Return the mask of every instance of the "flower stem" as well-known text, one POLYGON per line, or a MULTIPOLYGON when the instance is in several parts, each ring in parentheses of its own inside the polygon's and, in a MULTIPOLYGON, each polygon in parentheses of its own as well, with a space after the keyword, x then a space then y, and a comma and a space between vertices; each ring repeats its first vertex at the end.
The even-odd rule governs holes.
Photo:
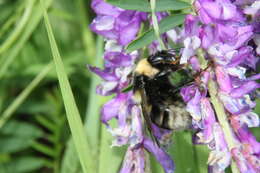
POLYGON ((154 31, 160 46, 161 51, 162 49, 166 49, 166 48, 160 36, 158 21, 155 13, 156 1, 157 0, 150 0, 151 11, 152 15, 152 22, 154 31))
MULTIPOLYGON (((212 104, 214 108, 220 125, 221 125, 226 143, 227 143, 229 151, 236 147, 235 141, 233 139, 233 133, 229 123, 227 117, 224 106, 223 105, 219 99, 217 95, 218 95, 218 91, 217 84, 213 79, 210 79, 208 83, 208 90, 210 95, 210 99, 212 104)), ((204 57, 202 48, 201 50, 200 48, 198 51, 198 56, 201 66, 202 69, 205 69, 207 66, 207 62, 204 57)), ((234 160, 232 158, 231 165, 232 173, 238 173, 240 172, 237 167, 234 160)))

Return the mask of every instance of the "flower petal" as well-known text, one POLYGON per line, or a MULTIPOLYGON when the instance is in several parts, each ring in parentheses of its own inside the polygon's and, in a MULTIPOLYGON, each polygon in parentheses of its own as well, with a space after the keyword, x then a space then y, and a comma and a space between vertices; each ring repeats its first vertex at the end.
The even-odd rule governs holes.
POLYGON ((216 72, 216 74, 218 85, 223 92, 229 93, 232 89, 233 88, 232 85, 231 80, 228 74, 222 66, 217 66, 215 70, 216 72))
POLYGON ((175 168, 174 164, 171 158, 166 152, 161 149, 163 148, 158 147, 154 142, 147 138, 145 138, 143 144, 146 150, 147 150, 153 154, 157 160, 162 166, 164 169, 165 173, 173 173, 175 168))
POLYGON ((120 173, 145 173, 145 154, 143 148, 136 148, 128 147, 127 152, 126 152, 122 168, 121 167, 120 173))
POLYGON ((247 82, 246 82, 242 85, 232 90, 232 93, 231 91, 230 96, 234 97, 235 98, 239 98, 246 94, 247 94, 254 90, 258 88, 260 88, 260 84, 256 83, 258 82, 253 81, 249 81, 247 82))
POLYGON ((116 81, 118 78, 113 74, 109 73, 108 69, 102 70, 99 68, 91 66, 88 66, 89 70, 95 73, 103 79, 109 81, 116 81))

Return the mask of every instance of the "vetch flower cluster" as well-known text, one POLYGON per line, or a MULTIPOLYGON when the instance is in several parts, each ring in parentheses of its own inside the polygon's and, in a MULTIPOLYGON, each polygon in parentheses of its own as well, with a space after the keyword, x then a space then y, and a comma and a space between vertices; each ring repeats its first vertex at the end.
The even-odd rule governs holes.
POLYGON ((187 103, 187 109, 193 118, 193 123, 194 127, 200 130, 193 139, 195 143, 207 144, 211 151, 208 161, 209 167, 209 172, 218 173, 222 172, 231 164, 231 159, 235 160, 236 165, 232 165, 233 172, 237 172, 237 167, 241 173, 255 173, 260 172, 260 144, 250 132, 248 128, 253 127, 259 127, 259 117, 252 111, 256 104, 252 99, 251 95, 260 85, 256 81, 260 76, 256 75, 247 77, 247 71, 254 71, 259 57, 257 57, 258 51, 255 47, 258 47, 258 36, 257 27, 259 18, 256 17, 259 12, 259 7, 258 2, 249 2, 245 4, 228 0, 196 0, 194 4, 196 15, 187 15, 185 22, 185 31, 184 46, 181 63, 189 63, 198 70, 198 62, 200 62, 200 72, 206 68, 210 67, 202 73, 200 80, 192 85, 182 89, 182 94, 184 99, 187 103), (249 8, 254 8, 254 12, 249 13, 249 8), (253 40, 257 40, 252 45, 249 43, 253 40), (250 20, 248 15, 252 15, 252 20, 250 20))
POLYGON ((129 146, 126 153, 124 162, 121 169, 120 173, 133 173, 131 172, 141 173, 145 171, 145 149, 155 156, 159 163, 161 163, 164 168, 165 172, 170 173, 174 171, 174 165, 169 155, 162 149, 152 142, 152 140, 146 137, 143 130, 142 120, 140 110, 133 99, 132 92, 123 93, 122 90, 130 84, 130 80, 128 77, 134 68, 134 64, 138 56, 138 52, 127 53, 124 49, 125 45, 136 38, 138 32, 139 32, 142 21, 148 20, 148 14, 144 12, 139 12, 131 10, 126 10, 115 7, 101 0, 92 0, 92 7, 97 15, 90 26, 93 31, 103 36, 106 40, 104 59, 105 62, 103 70, 95 67, 89 67, 91 71, 102 77, 103 81, 97 88, 97 93, 104 96, 115 94, 115 97, 104 105, 101 111, 101 121, 106 125, 108 130, 113 135, 115 140, 113 141, 112 146, 120 146, 128 144, 129 146), (109 121, 114 118, 117 119, 118 125, 115 129, 109 125, 109 121))
MULTIPOLYGON (((183 27, 175 28, 162 35, 163 41, 169 47, 167 40, 170 39, 178 45, 182 45, 180 63, 189 65, 195 75, 193 84, 182 88, 180 93, 192 118, 192 127, 196 132, 193 138, 194 144, 206 144, 211 151, 208 159, 209 173, 223 173, 230 164, 233 172, 250 173, 260 173, 260 144, 250 132, 248 128, 260 126, 258 115, 252 111, 256 105, 254 92, 260 85, 256 80, 260 79, 260 75, 255 73, 257 61, 259 63, 260 47, 260 1, 250 0, 196 0, 193 4, 194 13, 186 15, 183 27)), ((136 51, 129 53, 125 52, 125 46, 136 38, 141 26, 145 22, 151 23, 149 13, 122 9, 111 5, 101 0, 92 0, 92 7, 97 15, 90 26, 93 31, 105 37, 106 43, 104 57, 104 69, 89 67, 92 71, 101 77, 103 81, 97 88, 97 93, 105 96, 115 94, 114 98, 106 103, 101 110, 101 120, 114 137, 113 146, 129 145, 125 156, 125 160, 122 166, 121 173, 143 173, 146 169, 145 150, 153 154, 167 173, 174 172, 174 165, 169 155, 145 135, 140 109, 133 99, 132 92, 122 92, 131 82, 129 78, 140 53, 136 51), (109 120, 116 118, 119 126, 112 128, 109 124, 109 120)), ((159 44, 155 41, 148 47, 149 53, 157 52, 159 44)), ((158 139, 162 139, 164 134, 157 133, 158 127, 154 126, 154 134, 158 139)), ((159 20, 167 16, 168 12, 161 12, 156 14, 159 20)), ((164 132, 169 135, 169 130, 164 132)))

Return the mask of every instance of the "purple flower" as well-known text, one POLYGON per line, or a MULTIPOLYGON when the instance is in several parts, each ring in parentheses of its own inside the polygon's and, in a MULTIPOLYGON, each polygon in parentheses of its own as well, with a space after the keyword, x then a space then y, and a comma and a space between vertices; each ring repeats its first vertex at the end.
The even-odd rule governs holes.
POLYGON ((237 7, 228 0, 214 0, 216 1, 208 0, 198 0, 195 2, 195 6, 199 14, 199 16, 201 21, 206 24, 219 22, 222 21, 228 21, 226 20, 233 21, 239 21, 243 18, 242 17, 240 13, 237 9, 237 7))
POLYGON ((228 65, 230 67, 234 67, 238 65, 245 65, 252 68, 252 69, 256 69, 255 68, 257 62, 257 58, 253 55, 253 48, 248 46, 244 46, 246 47, 242 47, 236 52, 235 53, 230 62, 228 65))
POLYGON ((185 21, 185 31, 186 39, 185 37, 183 43, 184 45, 184 49, 182 50, 182 54, 180 62, 180 64, 184 64, 188 62, 189 58, 195 55, 196 51, 196 49, 200 47, 201 43, 201 41, 198 36, 199 31, 199 27, 198 22, 199 22, 198 18, 195 17, 191 15, 187 15, 185 21))
POLYGON ((259 144, 248 130, 249 127, 259 127, 259 117, 251 111, 255 107, 255 103, 250 98, 249 94, 256 90, 260 85, 253 80, 258 80, 258 74, 248 78, 246 76, 246 72, 249 67, 254 70, 258 59, 254 52, 259 53, 258 49, 260 41, 257 34, 259 20, 254 16, 258 16, 258 1, 247 1, 211 0, 198 0, 194 3, 199 16, 186 15, 185 23, 184 48, 182 54, 182 62, 190 64, 194 70, 199 71, 200 66, 197 64, 196 59, 190 59, 190 57, 195 57, 197 52, 197 48, 203 48, 206 58, 214 64, 211 68, 212 71, 210 75, 200 75, 200 84, 196 80, 197 87, 194 85, 182 88, 181 93, 183 99, 187 104, 187 109, 193 117, 193 127, 199 130, 194 137, 194 143, 207 144, 211 150, 209 158, 209 172, 218 173, 223 173, 225 169, 230 163, 231 157, 236 160, 241 172, 260 172, 255 168, 259 168, 259 153, 258 148, 259 144), (232 139, 227 139, 233 141, 237 144, 238 148, 229 149, 221 127, 217 121, 207 98, 202 94, 201 85, 207 90, 207 79, 217 81, 218 89, 217 97, 225 107, 225 110, 231 121, 230 125, 233 133, 232 139), (253 38, 257 49, 255 49, 248 44, 253 38), (200 44, 193 48, 195 42, 191 42, 192 38, 196 38, 200 44), (247 20, 247 15, 253 16, 253 22, 247 20), (256 146, 255 151, 252 146, 256 146))
POLYGON ((247 153, 245 153, 237 148, 235 148, 232 150, 232 154, 236 162, 241 173, 257 173, 260 171, 259 167, 260 168, 259 158, 248 158, 246 157, 247 153), (256 165, 251 165, 253 164, 248 163, 248 159, 249 160, 253 161, 256 165))
POLYGON ((120 173, 144 173, 145 171, 145 155, 144 150, 146 150, 153 154, 158 161, 162 166, 164 169, 165 173, 173 173, 175 168, 173 162, 168 154, 149 139, 145 138, 142 143, 133 147, 128 147, 128 149, 126 153, 123 165, 120 171, 120 173))
POLYGON ((164 153, 166 152, 164 151, 159 147, 152 141, 151 140, 146 138, 147 139, 145 139, 143 144, 146 149, 147 150, 153 154, 157 160, 162 166, 164 169, 165 173, 173 173, 175 168, 173 162, 168 154, 164 153))
MULTIPOLYGON (((260 145, 249 131, 249 127, 259 127, 259 117, 251 110, 257 105, 250 97, 260 84, 255 81, 260 78, 258 74, 247 77, 247 70, 254 71, 260 55, 260 24, 259 20, 260 14, 258 1, 248 0, 195 0, 194 5, 197 15, 186 15, 184 27, 176 27, 161 36, 167 48, 171 46, 169 40, 183 47, 180 52, 180 64, 185 64, 191 70, 191 74, 194 78, 194 82, 190 85, 181 88, 180 93, 192 118, 192 127, 196 132, 193 138, 194 144, 206 144, 210 150, 208 161, 208 169, 210 173, 224 173, 226 168, 230 165, 232 159, 236 161, 236 165, 242 173, 255 173, 260 172, 260 145), (205 61, 209 61, 206 69, 204 64, 200 64, 201 58, 198 54, 199 48, 204 54, 205 61), (223 115, 219 115, 218 109, 210 97, 213 97, 223 109, 223 115), (217 92, 212 95, 209 81, 215 83, 217 92), (229 127, 229 135, 227 139, 226 129, 223 125, 223 121, 229 127), (222 119, 218 116, 227 116, 222 119)), ((125 46, 135 39, 142 23, 146 21, 148 25, 152 24, 147 13, 130 10, 125 10, 108 4, 102 0, 92 0, 92 7, 97 15, 90 26, 93 31, 105 37, 106 43, 104 57, 104 68, 89 67, 90 70, 100 76, 104 80, 97 88, 97 93, 101 95, 110 95, 115 94, 115 96, 103 106, 101 119, 111 133, 115 137, 112 146, 129 145, 120 173, 144 173, 146 168, 145 150, 154 155, 159 163, 163 166, 165 172, 170 173, 174 172, 174 163, 164 149, 169 143, 169 138, 172 134, 171 130, 162 129, 153 124, 152 127, 153 135, 166 146, 159 147, 145 135, 140 109, 132 98, 133 92, 122 93, 123 89, 127 87, 131 82, 129 78, 140 52, 125 53, 125 46), (110 120, 117 119, 117 127, 110 126, 110 120)), ((158 41, 154 41, 148 48, 148 52, 153 53, 158 51, 158 41)), ((158 21, 167 16, 168 12, 156 13, 158 21)))
POLYGON ((127 150, 124 160, 123 166, 122 167, 120 171, 120 173, 144 173, 145 167, 145 155, 144 148, 138 147, 140 148, 133 148, 129 147, 127 150))
POLYGON ((115 7, 106 3, 102 0, 96 0, 92 1, 92 7, 98 16, 94 19, 90 27, 93 31, 109 39, 117 40, 117 42, 121 45, 126 45, 134 39, 140 28, 141 22, 145 20, 146 20, 147 16, 146 13, 129 10, 126 10, 115 7))
POLYGON ((222 101, 227 111, 233 114, 238 114, 243 113, 248 111, 254 107, 255 107, 255 103, 254 102, 250 100, 249 96, 246 96, 242 98, 233 98, 228 95, 228 94, 221 92, 218 95, 220 100, 222 101))
POLYGON ((214 125, 216 122, 215 114, 213 109, 211 105, 209 100, 207 98, 203 98, 202 100, 201 98, 201 109, 203 125, 204 128, 202 130, 203 134, 203 143, 202 141, 200 142, 205 144, 208 143, 209 143, 213 140, 214 136, 213 137, 214 132, 213 134, 214 125))
POLYGON ((217 123, 215 123, 213 127, 214 142, 214 146, 212 151, 210 153, 208 160, 209 167, 210 173, 221 173, 229 166, 231 159, 231 155, 228 150, 227 145, 224 138, 223 132, 219 124, 217 123))
POLYGON ((244 96, 244 95, 249 93, 258 88, 260 88, 260 84, 256 83, 258 82, 252 81, 248 81, 244 83, 238 87, 233 89, 231 93, 230 92, 230 96, 234 98, 238 98, 244 96))
POLYGON ((103 70, 95 67, 89 67, 90 70, 98 75, 105 81, 101 83, 101 84, 97 86, 97 93, 104 96, 110 95, 114 93, 118 93, 129 84, 129 80, 128 77, 132 71, 133 69, 134 62, 138 55, 137 52, 133 52, 130 54, 128 54, 123 51, 121 46, 116 44, 116 42, 109 40, 106 44, 105 48, 106 50, 104 57, 105 63, 104 67, 105 67, 103 70))
POLYGON ((229 75, 222 66, 218 66, 215 68, 217 81, 219 85, 219 89, 224 92, 227 93, 228 93, 233 89, 232 82, 229 75))

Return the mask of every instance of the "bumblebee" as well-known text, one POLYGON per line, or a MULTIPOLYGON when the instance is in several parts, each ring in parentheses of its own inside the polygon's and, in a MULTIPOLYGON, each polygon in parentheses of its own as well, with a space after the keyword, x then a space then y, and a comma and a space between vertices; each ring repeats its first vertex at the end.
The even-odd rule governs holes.
MULTIPOLYGON (((163 129, 173 130, 173 131, 189 129, 191 125, 191 117, 189 113, 185 110, 185 104, 182 100, 180 94, 180 88, 192 81, 188 80, 175 84, 171 82, 172 73, 181 71, 185 67, 179 63, 180 57, 176 56, 175 51, 173 50, 162 50, 148 57, 149 58, 142 59, 138 62, 135 68, 133 76, 133 86, 134 98, 141 107, 143 116, 148 129, 152 136, 152 123, 163 129)), ((185 76, 188 76, 187 72, 185 76)))

